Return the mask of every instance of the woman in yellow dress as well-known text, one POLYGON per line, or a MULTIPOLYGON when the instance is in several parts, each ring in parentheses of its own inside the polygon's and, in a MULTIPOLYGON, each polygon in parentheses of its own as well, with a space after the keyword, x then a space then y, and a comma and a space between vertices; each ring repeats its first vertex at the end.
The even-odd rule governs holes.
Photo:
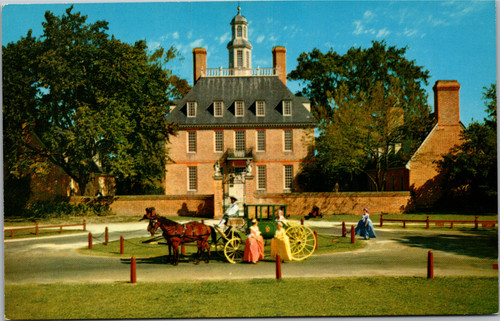
POLYGON ((278 222, 277 229, 274 237, 271 242, 271 256, 276 259, 276 254, 280 256, 281 260, 286 261, 292 261, 292 254, 291 254, 289 238, 285 233, 282 222, 278 222))

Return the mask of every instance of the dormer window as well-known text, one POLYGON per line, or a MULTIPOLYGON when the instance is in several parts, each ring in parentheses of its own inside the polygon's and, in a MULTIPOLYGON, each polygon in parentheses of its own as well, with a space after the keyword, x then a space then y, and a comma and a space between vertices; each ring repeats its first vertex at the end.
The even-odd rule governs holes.
POLYGON ((265 101, 256 101, 256 116, 260 117, 264 117, 265 115, 265 101))
POLYGON ((214 101, 214 117, 223 117, 223 101, 214 101))
POLYGON ((292 104, 291 100, 283 100, 282 104, 283 106, 283 115, 286 116, 291 116, 292 114, 292 104))
POLYGON ((235 101, 235 116, 238 117, 243 117, 244 115, 244 102, 242 101, 235 101))
POLYGON ((187 117, 196 117, 196 102, 187 102, 187 117))

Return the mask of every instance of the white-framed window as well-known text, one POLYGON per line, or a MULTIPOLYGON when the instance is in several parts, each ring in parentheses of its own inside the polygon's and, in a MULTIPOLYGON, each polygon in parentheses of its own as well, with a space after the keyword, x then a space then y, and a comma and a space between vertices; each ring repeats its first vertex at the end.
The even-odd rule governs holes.
POLYGON ((245 26, 243 26, 243 37, 246 38, 247 38, 247 27, 245 26))
POLYGON ((266 170, 266 166, 264 165, 257 165, 257 189, 260 190, 264 190, 267 188, 266 183, 267 183, 266 170))
POLYGON ((244 152, 246 148, 246 132, 243 130, 237 130, 233 133, 235 133, 235 151, 240 152, 244 152))
POLYGON ((222 117, 223 115, 223 101, 214 101, 213 106, 214 104, 214 117, 222 117))
POLYGON ((293 165, 284 165, 284 190, 291 190, 293 187, 293 165))
POLYGON ((266 150, 266 131, 264 130, 258 130, 256 131, 257 139, 257 152, 265 152, 266 150))
POLYGON ((188 187, 187 185, 188 191, 197 191, 197 184, 198 180, 197 173, 197 167, 191 166, 188 168, 187 176, 188 174, 188 187))
POLYGON ((242 37, 242 26, 237 26, 237 30, 236 28, 237 33, 237 37, 242 37))
POLYGON ((187 116, 190 117, 196 117, 196 104, 197 106, 196 102, 187 102, 187 116))
POLYGON ((291 116, 292 114, 292 104, 291 100, 283 100, 282 104, 283 106, 283 115, 286 116, 291 116))
POLYGON ((237 67, 242 67, 243 65, 243 51, 241 50, 237 50, 237 67))
POLYGON ((249 67, 251 66, 250 53, 249 51, 246 51, 246 67, 250 68, 249 67))
POLYGON ((293 133, 292 129, 284 129, 283 132, 283 150, 287 152, 289 152, 293 151, 293 133))
POLYGON ((235 116, 238 117, 243 117, 244 115, 244 101, 235 101, 235 116))
POLYGON ((196 153, 197 151, 197 132, 195 131, 188 131, 187 134, 187 141, 188 153, 196 153))
POLYGON ((265 115, 265 101, 261 100, 257 100, 259 101, 256 101, 256 116, 260 117, 264 117, 265 115))
POLYGON ((223 152, 224 150, 224 132, 221 130, 218 130, 214 131, 214 151, 217 152, 223 152))

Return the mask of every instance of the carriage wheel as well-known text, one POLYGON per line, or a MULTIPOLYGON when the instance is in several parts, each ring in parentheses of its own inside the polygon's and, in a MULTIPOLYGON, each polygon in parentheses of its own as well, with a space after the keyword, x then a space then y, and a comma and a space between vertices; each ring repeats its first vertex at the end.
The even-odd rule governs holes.
POLYGON ((308 257, 314 252, 316 245, 316 239, 312 230, 308 227, 301 225, 296 225, 288 228, 285 232, 289 238, 291 251, 293 260, 298 261, 303 260, 308 257))
POLYGON ((233 238, 227 242, 224 248, 224 253, 227 259, 230 263, 238 263, 242 261, 244 252, 244 245, 243 241, 239 238, 233 238))

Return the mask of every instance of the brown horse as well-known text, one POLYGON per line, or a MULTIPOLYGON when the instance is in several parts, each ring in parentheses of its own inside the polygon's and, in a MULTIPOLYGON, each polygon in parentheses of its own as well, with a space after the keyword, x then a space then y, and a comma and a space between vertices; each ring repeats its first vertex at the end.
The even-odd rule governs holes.
POLYGON ((208 257, 205 263, 209 263, 210 257, 210 245, 208 242, 208 238, 213 234, 212 228, 199 222, 190 222, 185 224, 181 224, 156 214, 154 206, 146 209, 146 213, 141 220, 149 219, 148 231, 153 235, 159 226, 163 232, 163 236, 166 240, 169 247, 169 255, 173 251, 173 258, 171 255, 171 260, 174 265, 178 265, 179 255, 179 245, 186 243, 197 242, 197 256, 194 263, 197 265, 202 258, 204 250, 207 250, 208 257))

